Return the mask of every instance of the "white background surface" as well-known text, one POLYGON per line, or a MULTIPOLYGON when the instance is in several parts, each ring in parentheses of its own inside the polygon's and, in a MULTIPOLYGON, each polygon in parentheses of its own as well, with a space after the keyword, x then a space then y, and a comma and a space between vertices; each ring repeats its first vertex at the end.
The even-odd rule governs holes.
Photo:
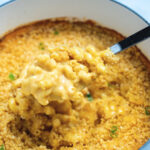
POLYGON ((0 5, 6 2, 11 1, 9 0, 0 0, 0 5))

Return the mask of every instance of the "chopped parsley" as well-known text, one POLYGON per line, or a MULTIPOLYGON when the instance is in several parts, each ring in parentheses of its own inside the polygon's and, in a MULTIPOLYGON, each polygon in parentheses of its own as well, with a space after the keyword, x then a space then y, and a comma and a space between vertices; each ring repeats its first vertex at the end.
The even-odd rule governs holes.
POLYGON ((117 126, 112 126, 112 128, 110 130, 110 135, 112 138, 116 138, 118 136, 116 132, 117 132, 118 128, 117 126))
POLYGON ((112 126, 111 130, 109 130, 113 133, 115 133, 118 129, 118 127, 116 126, 112 126))
POLYGON ((3 143, 0 147, 0 150, 5 150, 5 147, 3 143))
POLYGON ((40 42, 39 44, 39 48, 40 50, 44 50, 45 48, 45 47, 44 43, 40 42))
POLYGON ((110 135, 113 139, 114 138, 118 137, 117 133, 110 133, 110 135))
POLYGON ((150 106, 145 108, 145 113, 146 115, 150 115, 150 106))
POLYGON ((15 77, 14 74, 10 73, 9 75, 9 79, 13 81, 14 79, 15 81, 15 77))
POLYGON ((55 35, 58 35, 59 33, 56 29, 54 32, 55 35))
POLYGON ((112 87, 112 84, 110 83, 108 83, 108 87, 112 87))
POLYGON ((88 101, 92 101, 93 99, 92 95, 91 95, 89 92, 86 96, 88 100, 88 101))

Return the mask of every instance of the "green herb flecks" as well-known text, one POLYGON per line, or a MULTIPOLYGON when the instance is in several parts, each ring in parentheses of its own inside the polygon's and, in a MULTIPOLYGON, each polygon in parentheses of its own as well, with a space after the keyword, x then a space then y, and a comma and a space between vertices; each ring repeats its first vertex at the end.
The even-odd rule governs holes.
POLYGON ((116 133, 110 133, 110 136, 113 138, 117 138, 118 136, 118 134, 116 133))
POLYGON ((109 130, 113 133, 115 133, 118 129, 118 127, 116 126, 112 126, 111 130, 109 130))
POLYGON ((146 115, 150 115, 150 106, 145 108, 145 113, 146 115))
POLYGON ((5 147, 3 143, 0 147, 0 150, 5 150, 5 147))
POLYGON ((115 138, 119 135, 115 132, 117 132, 118 128, 117 126, 112 126, 112 128, 110 130, 110 136, 113 138, 115 138))
POLYGON ((9 75, 9 79, 13 81, 14 79, 15 81, 15 77, 14 74, 10 73, 9 75))
POLYGON ((40 42, 39 45, 39 49, 41 50, 45 50, 45 46, 44 43, 40 42))
POLYGON ((92 95, 91 95, 89 92, 86 96, 88 100, 88 101, 92 101, 93 99, 92 95))
POLYGON ((59 33, 56 29, 54 32, 55 35, 58 35, 59 33))
POLYGON ((108 87, 112 87, 112 84, 110 83, 108 83, 108 87))

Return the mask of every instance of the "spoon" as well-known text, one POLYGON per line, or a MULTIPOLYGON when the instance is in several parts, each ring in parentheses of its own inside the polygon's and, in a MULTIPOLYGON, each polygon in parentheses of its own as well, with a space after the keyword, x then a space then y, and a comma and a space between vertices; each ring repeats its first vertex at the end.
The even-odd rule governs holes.
MULTIPOLYGON (((137 43, 142 41, 150 37, 150 26, 147 27, 141 30, 126 38, 118 43, 117 43, 114 45, 110 47, 110 50, 115 54, 116 54, 128 48, 129 47, 130 47, 136 44, 137 43)), ((150 140, 149 140, 138 150, 150 150, 150 140)))
POLYGON ((130 47, 136 44, 137 43, 138 43, 150 37, 150 26, 147 26, 147 27, 141 30, 126 38, 118 43, 117 43, 114 45, 110 47, 110 50, 115 54, 116 54, 128 48, 129 47, 130 47))

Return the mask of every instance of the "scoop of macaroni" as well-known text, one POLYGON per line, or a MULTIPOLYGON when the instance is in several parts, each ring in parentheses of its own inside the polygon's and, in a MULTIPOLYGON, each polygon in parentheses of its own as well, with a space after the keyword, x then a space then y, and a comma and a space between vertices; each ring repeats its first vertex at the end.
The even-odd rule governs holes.
POLYGON ((14 97, 10 99, 9 106, 12 111, 17 114, 23 119, 27 121, 27 127, 31 134, 38 137, 46 136, 50 144, 54 147, 59 146, 59 141, 54 139, 52 130, 50 135, 47 133, 47 129, 51 128, 55 129, 66 124, 70 124, 70 129, 68 129, 62 137, 69 143, 75 143, 84 140, 85 131, 78 131, 74 135, 68 131, 71 130, 76 129, 80 122, 84 120, 90 123, 90 124, 94 124, 99 121, 102 116, 107 118, 122 114, 128 110, 122 106, 124 106, 123 100, 121 98, 121 104, 119 100, 117 105, 113 105, 113 100, 109 100, 106 98, 105 102, 101 102, 101 99, 103 99, 105 91, 99 89, 107 89, 108 87, 109 78, 105 78, 108 76, 110 67, 108 70, 107 63, 114 64, 118 62, 118 58, 112 54, 109 50, 107 50, 100 52, 96 50, 93 46, 87 46, 87 48, 85 49, 74 47, 71 49, 67 49, 66 47, 60 48, 50 49, 45 53, 38 56, 32 63, 28 64, 22 72, 20 76, 14 83, 15 90, 14 93, 14 97))

